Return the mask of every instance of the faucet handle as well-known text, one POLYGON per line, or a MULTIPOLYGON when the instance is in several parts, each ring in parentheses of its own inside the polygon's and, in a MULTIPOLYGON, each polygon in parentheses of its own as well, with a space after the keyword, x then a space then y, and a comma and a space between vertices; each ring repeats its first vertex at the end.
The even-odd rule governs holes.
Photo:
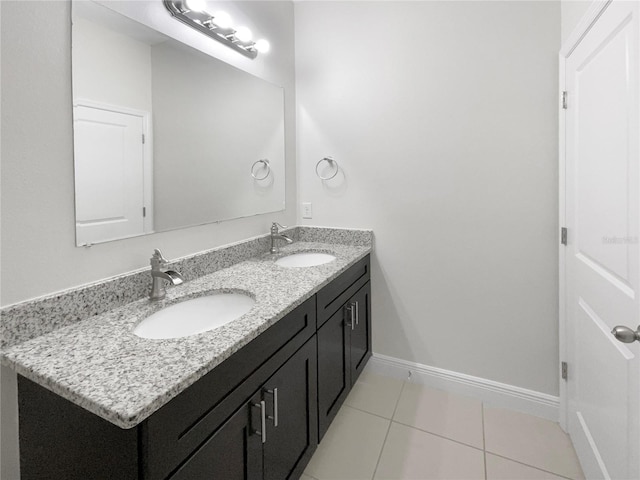
POLYGON ((279 229, 284 229, 288 228, 288 227, 277 222, 273 222, 271 227, 272 233, 279 233, 279 229))
POLYGON ((154 249, 154 252, 150 260, 151 262, 152 267, 159 267, 160 265, 168 263, 168 262, 163 256, 160 250, 158 249, 154 249))

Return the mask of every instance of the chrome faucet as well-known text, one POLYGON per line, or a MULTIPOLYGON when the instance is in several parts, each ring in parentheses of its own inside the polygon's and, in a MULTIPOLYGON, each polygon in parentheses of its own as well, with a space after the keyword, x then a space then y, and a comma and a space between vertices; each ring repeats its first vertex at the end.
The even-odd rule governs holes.
POLYGON ((184 282, 181 274, 172 270, 164 270, 162 269, 168 262, 163 256, 159 249, 155 249, 150 261, 151 266, 152 286, 150 293, 150 300, 158 300, 163 299, 166 295, 166 281, 169 281, 173 285, 178 285, 184 282))
POLYGON ((286 235, 279 232, 279 228, 288 228, 274 221, 271 227, 271 232, 270 236, 271 240, 271 244, 270 253, 273 254, 278 253, 278 249, 275 245, 275 240, 283 240, 290 244, 294 241, 286 235))

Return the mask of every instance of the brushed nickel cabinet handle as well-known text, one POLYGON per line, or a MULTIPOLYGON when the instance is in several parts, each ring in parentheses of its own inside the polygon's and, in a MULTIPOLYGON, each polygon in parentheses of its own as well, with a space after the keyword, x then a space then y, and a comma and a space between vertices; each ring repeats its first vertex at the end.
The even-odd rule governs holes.
POLYGON ((349 314, 350 318, 346 322, 347 326, 351 327, 352 332, 355 328, 354 311, 353 304, 352 304, 348 306, 347 305, 346 310, 349 314))
POLYGON ((274 405, 273 408, 273 416, 267 416, 268 419, 273 421, 274 427, 278 427, 279 419, 278 421, 279 415, 278 410, 278 388, 274 388, 273 390, 265 390, 265 393, 269 394, 273 396, 274 405))
POLYGON ((267 438, 266 435, 266 405, 264 400, 261 400, 260 403, 252 404, 253 407, 260 408, 261 414, 261 430, 254 430, 253 434, 261 435, 262 443, 266 443, 267 438))

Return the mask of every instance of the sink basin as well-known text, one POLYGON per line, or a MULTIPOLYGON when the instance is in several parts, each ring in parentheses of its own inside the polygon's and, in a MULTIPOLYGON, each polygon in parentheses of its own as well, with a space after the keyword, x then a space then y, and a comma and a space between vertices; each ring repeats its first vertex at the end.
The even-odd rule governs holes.
POLYGON ((276 264, 280 266, 298 268, 315 266, 325 264, 333 261, 337 258, 331 254, 312 252, 301 252, 282 257, 275 261, 276 264))
POLYGON ((255 303, 254 299, 241 293, 228 293, 218 292, 210 295, 199 297, 169 306, 153 314, 145 319, 134 328, 133 333, 141 338, 156 339, 180 338, 197 334, 218 328, 240 317, 249 311, 255 303))

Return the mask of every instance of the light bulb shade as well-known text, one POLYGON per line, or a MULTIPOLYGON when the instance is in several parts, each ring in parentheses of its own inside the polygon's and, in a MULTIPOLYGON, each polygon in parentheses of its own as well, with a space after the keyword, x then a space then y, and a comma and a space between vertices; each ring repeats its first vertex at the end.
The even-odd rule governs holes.
POLYGON ((201 12, 205 11, 206 7, 206 0, 184 0, 184 4, 188 10, 196 12, 201 12))
MULTIPOLYGON (((163 0, 164 6, 175 19, 219 42, 251 59, 255 59, 259 53, 255 42, 251 41, 252 33, 246 26, 235 28, 232 23, 231 18, 228 14, 222 11, 217 11, 213 16, 207 9, 207 0, 163 0)), ((260 47, 264 52, 265 46, 263 42, 260 47)))
POLYGON ((213 23, 220 28, 225 29, 230 28, 232 24, 232 20, 230 15, 223 11, 219 11, 214 14, 213 19, 213 23))
POLYGON ((256 50, 261 53, 265 53, 269 52, 271 47, 269 42, 265 39, 260 39, 256 41, 255 46, 256 50))
POLYGON ((245 26, 241 26, 237 28, 235 32, 235 36, 239 41, 244 42, 248 42, 250 41, 252 37, 252 33, 250 29, 245 26))

